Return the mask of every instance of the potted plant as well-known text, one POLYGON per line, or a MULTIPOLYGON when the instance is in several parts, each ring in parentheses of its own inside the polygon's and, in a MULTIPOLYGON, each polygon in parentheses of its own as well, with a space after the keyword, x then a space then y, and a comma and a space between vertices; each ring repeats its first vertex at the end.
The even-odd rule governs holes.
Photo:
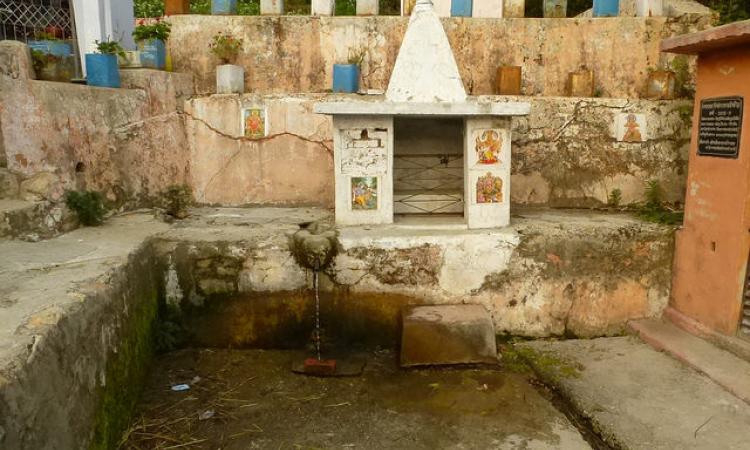
POLYGON ((71 44, 59 38, 57 33, 48 31, 35 33, 35 39, 28 42, 28 45, 31 51, 32 62, 36 75, 37 79, 49 81, 58 81, 69 82, 73 77, 75 73, 75 61, 71 44))
POLYGON ((359 88, 360 67, 364 59, 366 53, 362 48, 349 52, 349 56, 346 64, 334 64, 333 71, 333 92, 350 93, 354 93, 358 92, 359 88))
POLYGON ((232 64, 237 58, 242 48, 243 40, 236 38, 231 35, 220 32, 214 36, 210 45, 210 51, 221 61, 221 65, 218 65, 216 71, 216 92, 220 94, 244 93, 244 70, 242 66, 232 64))
POLYGON ((133 36, 136 42, 138 50, 140 51, 141 63, 143 67, 163 70, 166 65, 166 41, 171 31, 171 24, 156 18, 154 22, 147 24, 142 18, 133 32, 133 36))
POLYGON ((89 53, 85 55, 87 85, 92 86, 120 88, 120 79, 118 61, 118 56, 125 57, 125 52, 119 42, 107 40, 108 41, 96 41, 98 53, 89 53))
POLYGON ((211 11, 212 15, 231 15, 237 13, 237 0, 211 0, 211 11))

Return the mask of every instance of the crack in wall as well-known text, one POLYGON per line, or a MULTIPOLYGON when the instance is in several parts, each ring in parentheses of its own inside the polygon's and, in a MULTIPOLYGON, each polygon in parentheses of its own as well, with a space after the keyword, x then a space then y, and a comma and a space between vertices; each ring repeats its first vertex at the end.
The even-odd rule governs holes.
POLYGON ((284 136, 290 136, 305 142, 311 143, 323 147, 330 156, 333 157, 333 147, 326 144, 332 140, 316 140, 295 133, 287 132, 276 133, 260 138, 253 138, 242 136, 236 136, 225 132, 211 125, 203 119, 185 111, 177 114, 181 114, 186 116, 192 120, 196 121, 202 124, 211 131, 225 138, 238 142, 242 142, 259 143, 269 141, 284 136))

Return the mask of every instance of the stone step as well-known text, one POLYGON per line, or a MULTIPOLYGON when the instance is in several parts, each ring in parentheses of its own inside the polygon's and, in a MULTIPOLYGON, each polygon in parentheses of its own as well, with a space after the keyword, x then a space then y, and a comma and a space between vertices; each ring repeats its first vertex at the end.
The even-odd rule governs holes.
POLYGON ((629 327, 636 332, 641 339, 656 349, 667 353, 696 370, 706 375, 719 385, 746 402, 750 404, 750 362, 741 359, 731 353, 721 349, 704 340, 681 329, 672 323, 664 320, 646 319, 630 322, 629 327))
POLYGON ((440 305, 409 307, 404 313, 400 361, 403 367, 434 365, 469 364, 484 363, 494 364, 498 363, 494 326, 489 312, 482 305, 461 304, 463 305, 440 305))
POLYGON ((716 346, 731 353, 744 360, 750 362, 750 336, 740 337, 725 335, 714 331, 693 319, 688 317, 671 307, 667 307, 664 312, 664 317, 668 319, 675 325, 691 334, 706 340, 716 346))
POLYGON ((16 175, 12 174, 8 169, 0 167, 0 199, 10 199, 18 197, 19 193, 19 181, 16 175))
POLYGON ((0 199, 0 238, 15 238, 30 241, 50 238, 75 227, 75 223, 65 209, 60 206, 47 202, 34 202, 10 199, 0 199))

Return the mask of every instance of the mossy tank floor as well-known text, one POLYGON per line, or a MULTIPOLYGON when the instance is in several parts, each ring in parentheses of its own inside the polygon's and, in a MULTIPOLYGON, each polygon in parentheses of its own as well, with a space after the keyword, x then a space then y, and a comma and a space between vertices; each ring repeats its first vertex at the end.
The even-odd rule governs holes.
POLYGON ((343 448, 376 449, 393 448, 416 449, 457 448, 540 449, 582 449, 590 448, 569 420, 536 390, 526 375, 503 370, 477 369, 446 369, 400 370, 396 364, 396 355, 389 350, 356 355, 366 357, 367 365, 361 378, 315 378, 291 373, 291 363, 310 355, 301 351, 228 350, 222 349, 187 349, 160 356, 150 375, 131 425, 123 438, 122 448, 133 449, 176 448, 226 449, 343 448), (188 383, 190 390, 174 391, 171 386, 188 383))

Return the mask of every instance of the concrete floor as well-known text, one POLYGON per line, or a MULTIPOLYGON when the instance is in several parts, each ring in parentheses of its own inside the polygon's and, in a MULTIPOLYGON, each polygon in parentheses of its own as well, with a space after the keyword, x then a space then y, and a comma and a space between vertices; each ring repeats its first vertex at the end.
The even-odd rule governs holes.
POLYGON ((361 449, 583 449, 590 448, 573 425, 530 384, 526 375, 499 370, 457 369, 401 370, 397 368, 395 354, 389 351, 371 352, 365 355, 367 365, 361 378, 316 378, 293 374, 290 370, 292 363, 310 355, 297 351, 221 350, 202 349, 173 352, 160 358, 148 381, 137 415, 124 446, 128 449, 147 449, 190 444, 189 448, 230 449, 356 448, 361 449), (190 391, 172 392, 171 385, 189 383, 190 391))
POLYGON ((583 414, 587 416, 606 441, 614 446, 635 450, 681 449, 730 450, 750 449, 750 405, 737 398, 703 375, 665 354, 654 350, 634 336, 586 340, 572 340, 556 342, 536 341, 522 346, 564 361, 578 369, 576 376, 558 376, 532 359, 546 382, 555 387, 583 414))

